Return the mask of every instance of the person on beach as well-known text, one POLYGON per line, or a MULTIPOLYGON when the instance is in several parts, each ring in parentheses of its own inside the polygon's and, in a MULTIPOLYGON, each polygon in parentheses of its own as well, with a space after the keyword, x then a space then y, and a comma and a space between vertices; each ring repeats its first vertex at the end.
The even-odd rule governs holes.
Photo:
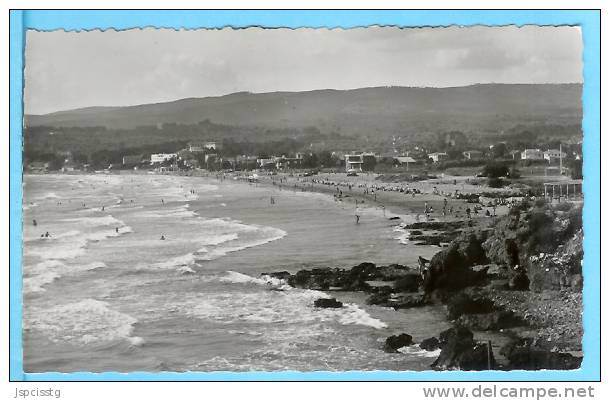
POLYGON ((115 232, 118 233, 119 233, 119 228, 117 227, 115 227, 115 232))
POLYGON ((38 225, 36 219, 33 219, 33 226, 37 226, 38 225))

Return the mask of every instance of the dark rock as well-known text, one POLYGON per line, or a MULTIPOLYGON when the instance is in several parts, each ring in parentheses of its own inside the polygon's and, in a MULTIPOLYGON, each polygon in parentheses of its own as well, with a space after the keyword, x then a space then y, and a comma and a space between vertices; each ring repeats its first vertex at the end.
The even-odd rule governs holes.
POLYGON ((416 222, 405 226, 406 229, 433 230, 445 230, 443 231, 453 230, 465 227, 466 223, 462 221, 451 221, 449 222, 416 222))
POLYGON ((366 303, 370 305, 375 305, 394 308, 395 310, 423 306, 426 304, 424 293, 403 294, 397 295, 390 293, 376 293, 367 298, 366 303))
POLYGON ((488 348, 487 344, 478 343, 473 340, 473 335, 471 331, 463 327, 457 326, 441 333, 440 338, 441 346, 442 350, 439 356, 432 365, 433 368, 443 370, 449 369, 472 370, 486 370, 495 367, 495 360, 493 356, 493 352, 488 348))
POLYGON ((477 330, 484 331, 505 329, 525 325, 524 321, 512 311, 498 311, 484 314, 473 314, 463 315, 458 319, 458 323, 473 330, 477 330))
POLYGON ((471 266, 486 264, 488 261, 481 246, 482 239, 473 234, 470 234, 452 242, 447 249, 441 251, 434 255, 424 273, 424 290, 427 292, 442 288, 452 290, 459 289, 480 284, 487 279, 486 272, 476 272, 470 269, 471 266))
POLYGON ((419 344, 419 347, 427 351, 432 351, 436 350, 440 348, 440 344, 439 340, 435 337, 431 337, 424 340, 419 344))
POLYGON ((411 230, 410 233, 410 235, 415 236, 419 235, 423 235, 423 232, 419 230, 411 230))
POLYGON ((521 271, 514 275, 509 279, 508 286, 509 289, 517 291, 525 291, 529 290, 530 284, 530 280, 525 272, 521 271))
POLYGON ((400 220, 400 217, 396 216, 395 216, 388 218, 388 220, 400 220))
POLYGON ((338 301, 334 298, 326 299, 328 298, 321 298, 314 301, 314 305, 315 307, 324 308, 341 308, 343 307, 343 303, 339 301, 338 301))
POLYGON ((261 276, 266 276, 282 280, 286 280, 292 275, 288 272, 286 271, 282 271, 280 272, 262 273, 261 276))
POLYGON ((517 339, 506 344, 499 352, 508 359, 510 369, 535 370, 545 369, 558 370, 569 370, 578 369, 582 362, 582 358, 574 356, 568 353, 555 352, 533 345, 531 339, 517 339))
POLYGON ((474 314, 484 314, 493 312, 495 310, 493 301, 477 294, 473 294, 466 292, 460 292, 448 300, 447 306, 448 316, 450 320, 456 319, 463 315, 474 314))
POLYGON ((399 335, 393 335, 387 338, 385 342, 384 349, 385 352, 397 352, 397 350, 403 347, 408 346, 413 344, 412 340, 412 336, 407 334, 403 333, 399 335))
POLYGON ((421 276, 417 273, 413 272, 404 276, 399 278, 395 281, 394 286, 395 290, 399 292, 417 292, 422 281, 421 276))
POLYGON ((395 264, 385 266, 381 266, 376 270, 375 275, 378 280, 385 281, 392 281, 411 274, 413 273, 408 267, 401 265, 395 264))

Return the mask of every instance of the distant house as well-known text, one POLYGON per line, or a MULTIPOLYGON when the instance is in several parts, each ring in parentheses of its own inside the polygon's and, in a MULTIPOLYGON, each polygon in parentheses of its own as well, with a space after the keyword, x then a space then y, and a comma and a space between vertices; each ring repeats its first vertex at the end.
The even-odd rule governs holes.
POLYGON ((151 164, 157 164, 165 162, 169 160, 177 158, 177 154, 175 153, 160 153, 156 154, 151 154, 150 161, 151 164))
POLYGON ((276 167, 276 158, 274 157, 272 158, 258 158, 257 160, 257 164, 259 168, 266 169, 275 169, 276 167))
POLYGON ((436 152, 428 154, 428 158, 433 160, 434 163, 437 163, 447 159, 448 158, 448 154, 444 152, 436 152))
POLYGON ((206 142, 203 144, 203 148, 209 150, 218 150, 219 148, 218 144, 217 143, 213 141, 208 141, 210 142, 206 142))
POLYGON ((301 167, 303 161, 303 157, 296 157, 292 158, 283 156, 281 157, 275 158, 276 167, 277 169, 292 168, 297 168, 301 167))
POLYGON ((548 150, 543 153, 543 158, 551 163, 556 160, 561 158, 565 158, 566 157, 566 153, 556 149, 551 149, 553 150, 548 150))
POLYGON ((482 159, 484 155, 484 153, 480 151, 476 150, 467 150, 469 151, 464 151, 463 154, 464 158, 471 160, 475 160, 482 159))
POLYGON ((362 171, 362 167, 364 163, 363 155, 361 154, 353 154, 349 155, 345 155, 345 160, 346 172, 360 172, 362 171))
POLYGON ((138 155, 129 155, 123 156, 122 161, 123 166, 126 167, 133 167, 138 165, 142 162, 143 158, 143 157, 142 153, 138 155))
POLYGON ((544 156, 542 151, 539 149, 525 149, 525 150, 521 152, 521 159, 524 160, 543 160, 544 156))
POLYGON ((65 162, 61 169, 62 172, 72 172, 76 170, 77 168, 76 164, 72 162, 65 162))
POLYGON ((202 153, 204 152, 204 148, 202 145, 198 144, 189 143, 188 148, 187 148, 189 152, 194 153, 202 153))
POLYGON ((409 163, 413 164, 418 162, 413 158, 409 156, 396 156, 392 158, 393 160, 393 164, 396 165, 408 165, 409 163))
POLYGON ((28 165, 28 169, 30 172, 39 173, 45 173, 47 172, 49 167, 49 163, 47 162, 32 162, 28 165))

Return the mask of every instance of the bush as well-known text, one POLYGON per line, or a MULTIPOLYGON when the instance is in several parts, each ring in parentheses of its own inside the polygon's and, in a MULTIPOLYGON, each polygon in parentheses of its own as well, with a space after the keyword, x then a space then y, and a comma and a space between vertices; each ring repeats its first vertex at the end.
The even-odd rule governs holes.
POLYGON ((485 165, 482 172, 483 175, 489 178, 493 178, 506 177, 509 175, 509 168, 506 164, 502 163, 494 162, 490 162, 485 165))
POLYGON ((507 183, 501 178, 494 177, 490 177, 488 180, 488 185, 492 188, 500 188, 504 187, 507 183))

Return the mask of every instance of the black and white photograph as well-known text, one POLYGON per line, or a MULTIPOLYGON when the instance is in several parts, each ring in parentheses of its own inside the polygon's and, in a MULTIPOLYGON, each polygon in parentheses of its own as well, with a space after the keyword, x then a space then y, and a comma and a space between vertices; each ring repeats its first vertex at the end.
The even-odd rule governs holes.
POLYGON ((22 303, 23 368, 26 373, 120 372, 523 371, 580 369, 583 358, 583 41, 580 26, 452 26, 267 29, 263 27, 209 29, 29 30, 25 33, 23 102, 22 303))

